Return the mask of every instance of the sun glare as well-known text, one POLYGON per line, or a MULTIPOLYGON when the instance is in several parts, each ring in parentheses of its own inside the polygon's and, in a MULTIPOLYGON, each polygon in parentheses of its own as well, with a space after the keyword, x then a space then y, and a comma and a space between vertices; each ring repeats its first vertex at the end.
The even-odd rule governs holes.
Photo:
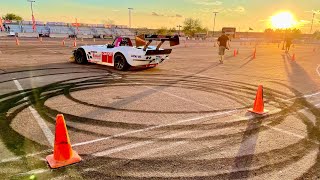
POLYGON ((286 28, 290 28, 294 27, 297 23, 297 21, 295 19, 293 14, 289 12, 281 12, 271 17, 271 24, 273 28, 278 28, 282 29, 286 28))

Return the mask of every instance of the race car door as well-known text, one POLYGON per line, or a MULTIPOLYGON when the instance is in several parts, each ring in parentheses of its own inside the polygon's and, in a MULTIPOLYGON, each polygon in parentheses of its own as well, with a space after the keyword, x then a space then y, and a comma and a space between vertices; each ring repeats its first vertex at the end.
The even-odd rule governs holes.
POLYGON ((101 56, 102 60, 102 63, 107 63, 108 65, 112 65, 113 63, 113 52, 102 52, 102 58, 101 56))

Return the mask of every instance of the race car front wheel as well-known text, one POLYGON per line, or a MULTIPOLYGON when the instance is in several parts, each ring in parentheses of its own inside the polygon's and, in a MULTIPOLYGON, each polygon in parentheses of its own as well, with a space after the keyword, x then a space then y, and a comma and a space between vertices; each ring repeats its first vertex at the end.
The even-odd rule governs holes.
POLYGON ((130 67, 130 66, 127 62, 125 57, 122 54, 118 53, 116 54, 115 54, 114 58, 115 60, 114 65, 115 69, 122 71, 128 70, 130 67))
POLYGON ((79 48, 80 49, 77 49, 74 56, 75 56, 75 62, 79 64, 86 64, 88 62, 87 59, 85 52, 83 49, 79 48))

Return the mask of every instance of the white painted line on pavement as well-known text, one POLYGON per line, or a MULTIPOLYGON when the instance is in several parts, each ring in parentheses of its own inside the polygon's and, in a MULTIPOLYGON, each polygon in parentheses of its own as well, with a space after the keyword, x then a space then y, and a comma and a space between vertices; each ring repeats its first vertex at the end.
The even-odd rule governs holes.
POLYGON ((301 135, 299 135, 295 133, 290 132, 283 129, 274 127, 267 125, 261 125, 264 126, 270 129, 286 134, 292 136, 296 137, 300 139, 306 139, 308 141, 319 145, 320 143, 316 141, 308 139, 308 137, 305 137, 301 135))
MULTIPOLYGON (((154 140, 150 141, 139 142, 128 144, 121 146, 109 149, 105 151, 103 151, 93 154, 95 156, 104 156, 109 155, 115 153, 119 153, 117 152, 128 150, 139 147, 150 144, 158 142, 154 140)), ((179 132, 172 134, 170 134, 165 136, 157 137, 160 139, 171 138, 186 134, 193 132, 194 131, 182 131, 184 132, 179 132)))
POLYGON ((41 154, 46 153, 52 152, 52 149, 48 149, 48 150, 41 151, 36 153, 28 154, 24 156, 20 156, 11 158, 7 158, 7 159, 0 160, 0 163, 4 163, 9 162, 16 161, 20 160, 24 158, 33 157, 41 154))
POLYGON ((142 141, 144 142, 133 143, 135 144, 130 144, 116 148, 111 149, 104 151, 92 154, 94 156, 105 156, 115 153, 122 151, 131 149, 142 146, 153 143, 155 141, 142 141))
MULTIPOLYGON (((35 119, 43 132, 46 138, 50 145, 51 146, 53 147, 54 141, 54 136, 53 134, 45 122, 38 113, 32 106, 30 106, 28 107, 32 114, 35 119)), ((18 89, 18 90, 23 91, 23 89, 21 85, 18 80, 15 79, 13 80, 15 84, 18 89)), ((25 100, 27 100, 26 96, 24 99, 25 100)))
POLYGON ((212 109, 214 107, 206 105, 192 100, 176 95, 168 92, 161 91, 151 87, 145 86, 146 88, 154 90, 161 93, 169 95, 173 97, 175 97, 182 100, 189 102, 191 102, 198 105, 208 108, 212 109))
POLYGON ((172 148, 179 146, 183 144, 189 143, 187 142, 189 141, 180 141, 178 142, 171 143, 169 144, 164 146, 160 146, 160 147, 147 150, 142 153, 144 154, 140 154, 138 155, 133 157, 136 159, 149 156, 156 153, 172 148))
POLYGON ((241 111, 239 110, 232 110, 228 111, 220 112, 216 113, 202 116, 200 116, 188 119, 178 121, 171 123, 159 125, 149 127, 137 130, 130 131, 114 135, 103 138, 101 138, 94 140, 84 142, 75 144, 73 145, 74 147, 79 146, 90 144, 102 141, 108 140, 113 138, 120 137, 127 135, 136 133, 141 132, 145 132, 151 130, 157 129, 170 126, 179 124, 189 122, 200 120, 206 118, 218 116, 229 114, 234 112, 241 111))
POLYGON ((43 173, 48 172, 51 170, 49 169, 35 169, 24 173, 20 173, 16 176, 34 175, 43 173))
MULTIPOLYGON (((284 102, 290 101, 304 97, 312 97, 320 94, 320 92, 317 92, 315 93, 302 96, 295 97, 288 99, 284 100, 280 100, 284 102)), ((182 72, 186 74, 190 74, 194 76, 204 77, 208 78, 212 78, 212 77, 204 75, 199 74, 195 74, 190 72, 180 71, 182 70, 171 69, 171 70, 179 72, 182 72)), ((320 64, 316 70, 320 77, 320 64)))

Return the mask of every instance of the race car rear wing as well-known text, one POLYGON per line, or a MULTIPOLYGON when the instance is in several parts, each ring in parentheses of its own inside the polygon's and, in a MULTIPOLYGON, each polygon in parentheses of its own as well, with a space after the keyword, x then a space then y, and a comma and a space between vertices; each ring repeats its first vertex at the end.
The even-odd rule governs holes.
POLYGON ((148 47, 151 43, 153 41, 161 41, 157 46, 156 50, 160 50, 159 49, 165 41, 169 41, 170 45, 171 46, 175 46, 180 44, 178 36, 172 36, 154 35, 138 35, 140 36, 136 36, 136 46, 144 46, 143 50, 146 51, 148 47))

